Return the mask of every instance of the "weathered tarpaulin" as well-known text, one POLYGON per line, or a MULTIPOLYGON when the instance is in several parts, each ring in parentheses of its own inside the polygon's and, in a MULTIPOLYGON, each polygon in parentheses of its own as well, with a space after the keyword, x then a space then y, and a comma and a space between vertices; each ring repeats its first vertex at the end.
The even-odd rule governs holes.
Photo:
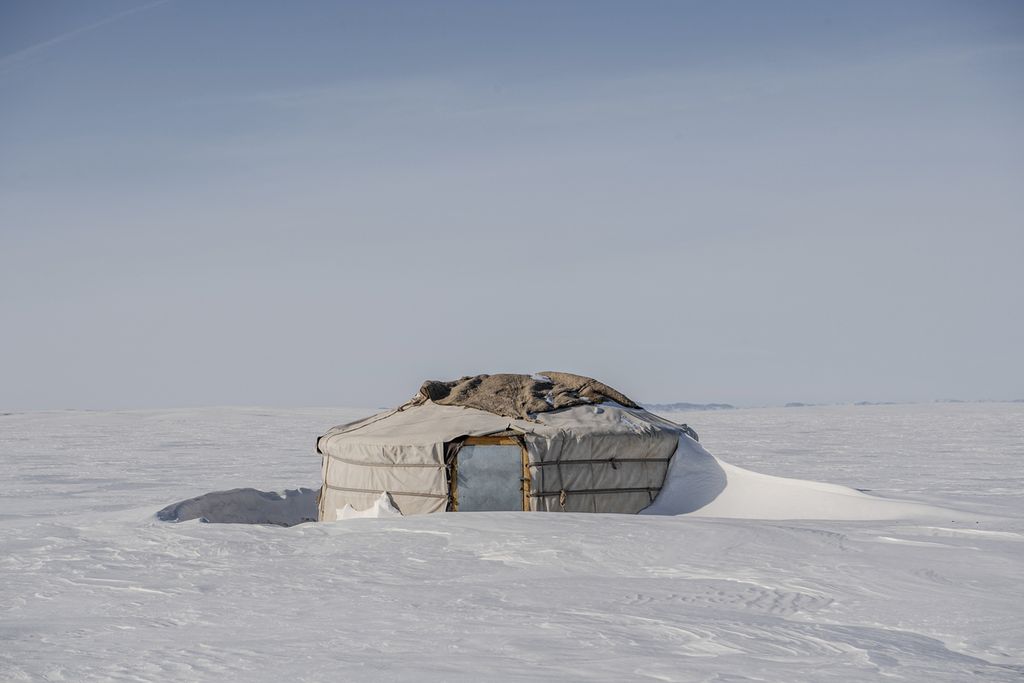
POLYGON ((581 405, 599 403, 610 400, 629 408, 640 408, 635 402, 616 390, 594 379, 569 373, 555 372, 544 372, 533 375, 517 374, 503 374, 467 376, 454 381, 428 381, 423 384, 414 402, 432 401, 440 405, 454 405, 479 409, 501 416, 530 419, 530 415, 581 405))

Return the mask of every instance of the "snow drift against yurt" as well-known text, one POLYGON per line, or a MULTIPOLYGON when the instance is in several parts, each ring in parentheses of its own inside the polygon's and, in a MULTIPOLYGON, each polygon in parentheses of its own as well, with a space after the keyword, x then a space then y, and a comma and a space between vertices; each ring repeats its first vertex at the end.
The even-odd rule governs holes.
POLYGON ((319 521, 383 514, 416 514, 446 511, 513 511, 606 512, 767 519, 893 519, 949 516, 954 510, 874 497, 844 486, 760 474, 724 463, 699 445, 695 430, 646 411, 620 392, 593 379, 567 373, 549 372, 532 375, 505 374, 469 376, 450 382, 426 381, 414 398, 396 409, 331 429, 316 441, 321 456, 323 481, 318 504, 319 521))

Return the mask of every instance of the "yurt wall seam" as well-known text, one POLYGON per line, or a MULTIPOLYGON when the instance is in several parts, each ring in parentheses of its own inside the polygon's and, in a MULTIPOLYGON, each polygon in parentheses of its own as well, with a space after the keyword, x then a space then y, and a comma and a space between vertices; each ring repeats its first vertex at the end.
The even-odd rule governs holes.
POLYGON ((387 493, 394 496, 409 496, 433 498, 446 498, 448 494, 436 494, 417 492, 409 492, 375 489, 365 489, 359 488, 341 487, 329 484, 324 484, 325 487, 332 490, 373 494, 378 494, 387 493))
POLYGON ((656 491, 660 491, 662 487, 641 487, 637 488, 599 489, 564 489, 557 491, 539 492, 531 493, 531 497, 543 497, 558 496, 563 494, 568 495, 601 494, 635 493, 644 492, 650 493, 656 491))
POLYGON ((554 461, 532 461, 531 466, 544 467, 558 465, 606 464, 612 465, 613 469, 617 469, 616 465, 623 463, 669 462, 672 457, 660 458, 628 458, 610 457, 612 458, 586 459, 577 460, 569 459, 554 461))
POLYGON ((444 467, 436 463, 402 463, 370 462, 347 459, 333 454, 324 454, 324 457, 349 465, 379 468, 439 468, 444 467))

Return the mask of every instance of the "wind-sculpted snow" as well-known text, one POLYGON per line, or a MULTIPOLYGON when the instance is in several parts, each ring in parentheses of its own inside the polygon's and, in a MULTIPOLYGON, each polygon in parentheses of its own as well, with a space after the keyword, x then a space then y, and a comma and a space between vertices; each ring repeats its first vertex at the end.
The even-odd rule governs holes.
POLYGON ((750 471, 724 462, 708 453, 698 442, 688 436, 682 436, 668 472, 664 486, 656 500, 640 514, 670 515, 691 514, 696 516, 744 519, 805 519, 854 521, 947 518, 951 516, 962 518, 978 516, 955 510, 906 501, 885 499, 869 495, 851 488, 834 484, 774 476, 750 471))
POLYGON ((282 493, 260 491, 250 488, 239 488, 226 491, 212 492, 168 506, 157 512, 157 518, 163 521, 179 522, 198 519, 202 522, 225 523, 273 524, 283 526, 289 526, 317 520, 317 490, 306 488, 287 490, 282 493))
POLYGON ((865 490, 880 498, 976 512, 975 517, 908 517, 867 521, 761 520, 672 516, 468 513, 284 525, 160 522, 153 513, 190 497, 250 487, 262 492, 316 487, 319 462, 308 437, 361 411, 225 409, 106 413, 61 412, 0 415, 0 680, 250 680, 254 681, 389 680, 809 680, 1020 681, 1024 673, 1024 496, 1024 406, 958 404, 728 411, 687 416, 734 485, 727 463, 757 472, 865 490))

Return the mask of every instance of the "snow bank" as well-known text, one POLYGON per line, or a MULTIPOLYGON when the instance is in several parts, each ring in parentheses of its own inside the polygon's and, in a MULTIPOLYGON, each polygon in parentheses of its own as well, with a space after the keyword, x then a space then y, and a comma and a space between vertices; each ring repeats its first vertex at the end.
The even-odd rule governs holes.
POLYGON ((964 514, 954 510, 909 502, 875 497, 844 486, 813 481, 765 475, 731 465, 711 455, 696 440, 682 435, 662 490, 655 502, 640 514, 679 515, 741 519, 879 520, 947 518, 964 514))
MULTIPOLYGON (((981 516, 941 507, 873 496, 841 485, 761 474, 729 464, 708 453, 698 442, 688 436, 682 436, 660 495, 642 514, 742 519, 863 521, 937 519, 956 520, 981 516)), ((279 493, 262 491, 250 487, 212 492, 167 506, 156 514, 160 520, 177 522, 198 519, 203 522, 257 524, 290 526, 317 520, 317 490, 306 488, 290 489, 279 493)), ((356 510, 347 505, 337 511, 337 520, 402 516, 386 492, 366 510, 356 510)))
POLYGON ((289 526, 317 520, 317 490, 308 488, 289 489, 282 493, 261 491, 253 488, 240 488, 231 490, 212 492, 170 505, 157 512, 157 518, 163 521, 179 522, 198 519, 202 522, 225 523, 265 524, 289 526))
MULTIPOLYGON (((955 516, 928 522, 759 521, 681 516, 489 513, 441 514, 282 527, 242 524, 162 523, 152 513, 200 482, 226 494, 241 485, 285 493, 317 473, 306 436, 328 424, 361 418, 362 410, 229 408, 147 411, 22 413, 0 419, 0 681, 317 681, 324 680, 457 681, 521 679, 583 681, 900 681, 1021 683, 1024 678, 1024 466, 1024 404, 932 404, 915 406, 743 409, 702 414, 700 432, 735 465, 812 480, 841 482, 946 505, 948 500, 1001 518, 990 523, 955 516)), ((739 476, 720 462, 703 490, 705 513, 723 504, 739 476)), ((169 507, 171 520, 188 516, 183 503, 169 507)))
POLYGON ((371 518, 400 517, 402 514, 393 502, 389 494, 385 491, 373 504, 371 507, 365 510, 357 510, 347 503, 343 508, 337 510, 336 519, 341 520, 360 518, 371 518))

